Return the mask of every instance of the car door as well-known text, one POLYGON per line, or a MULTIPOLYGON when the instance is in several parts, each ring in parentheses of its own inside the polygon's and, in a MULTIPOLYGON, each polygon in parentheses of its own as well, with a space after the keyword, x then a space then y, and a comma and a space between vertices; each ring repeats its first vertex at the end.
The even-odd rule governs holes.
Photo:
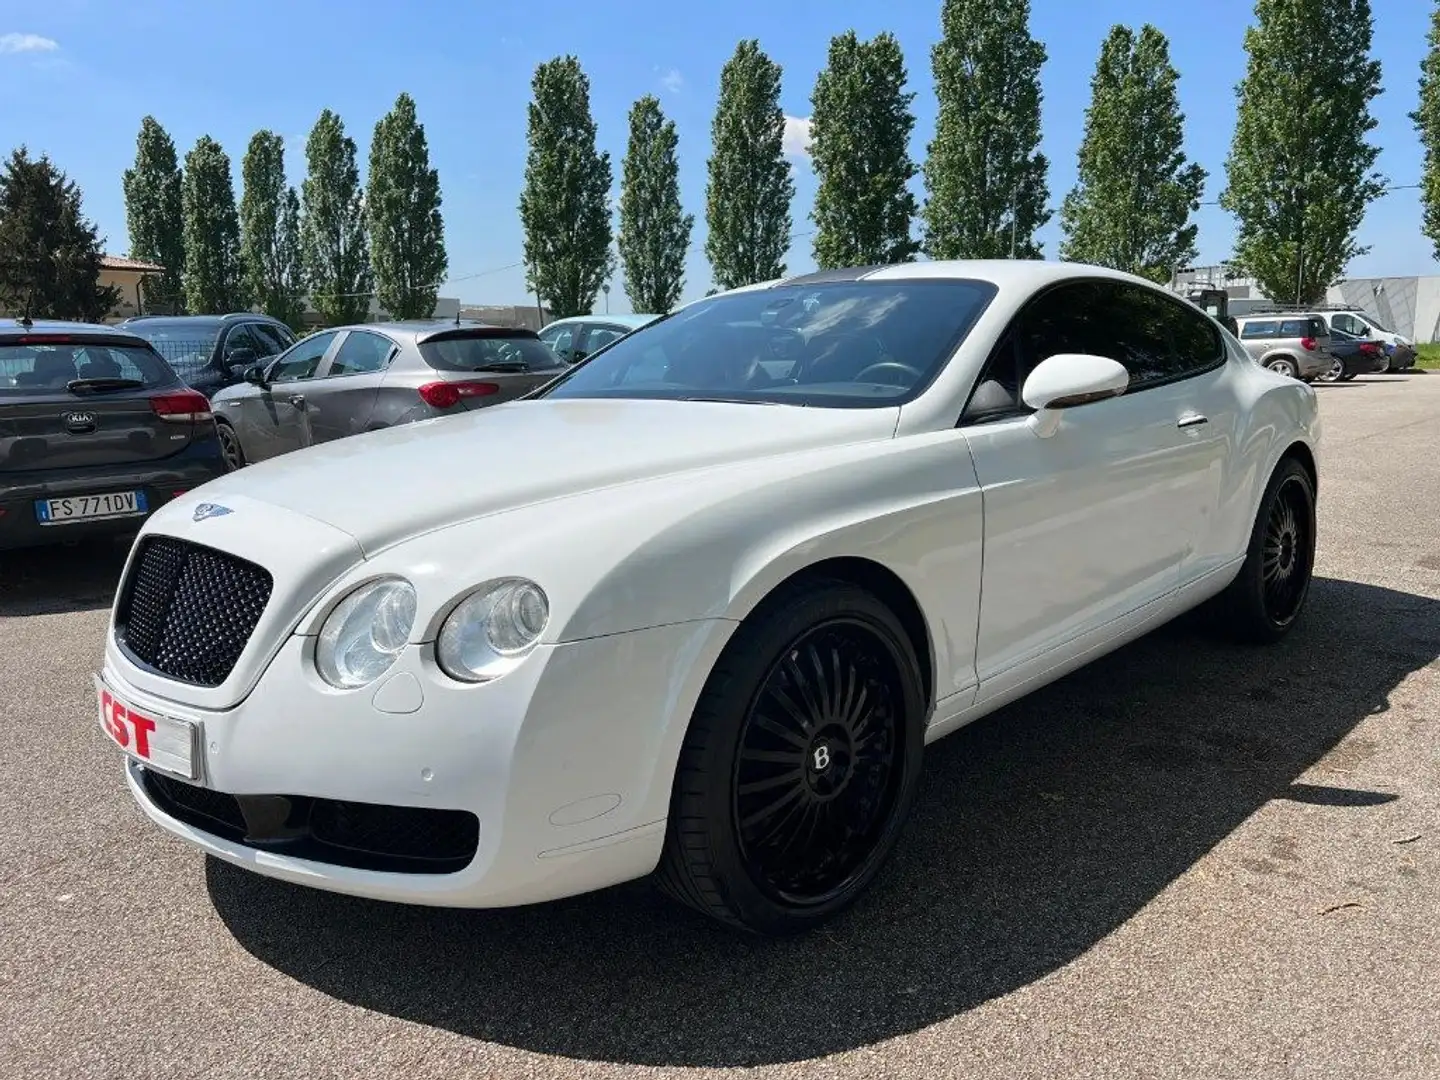
MULTIPOLYGON (((1169 301, 1160 291, 1109 279, 1065 282, 1038 295, 1018 316, 987 363, 960 423, 972 452, 984 506, 984 551, 976 662, 980 701, 1008 690, 1085 648, 1087 636, 1175 589, 1215 496, 1215 480, 1206 470, 1215 453, 1207 422, 1198 421, 1195 394, 1171 341, 1169 301), (1131 385, 1123 395, 1064 409, 1052 434, 1040 435, 1020 397, 1025 377, 1044 359, 1062 353, 1093 353, 1117 360, 1130 371, 1131 385)), ((1207 371, 1224 365, 1218 352, 1207 371)))
POLYGON ((265 369, 266 384, 245 397, 239 409, 240 417, 236 429, 247 459, 254 462, 305 447, 313 442, 309 421, 307 391, 328 352, 338 342, 339 331, 316 333, 303 339, 288 351, 271 361, 265 369))
POLYGON ((377 332, 361 329, 352 329, 344 332, 340 342, 306 390, 311 435, 314 442, 327 442, 367 430, 385 371, 398 347, 393 340, 377 332))

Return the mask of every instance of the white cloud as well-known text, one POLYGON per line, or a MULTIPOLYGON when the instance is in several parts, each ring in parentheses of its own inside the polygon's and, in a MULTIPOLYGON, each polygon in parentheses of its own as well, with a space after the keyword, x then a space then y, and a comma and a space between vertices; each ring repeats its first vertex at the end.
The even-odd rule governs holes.
POLYGON ((785 127, 782 142, 782 149, 785 155, 793 157, 808 156, 811 140, 811 128, 810 119, 784 115, 785 127))
POLYGON ((660 80, 661 86, 667 91, 672 94, 679 93, 684 84, 684 79, 678 69, 671 68, 660 80))
POLYGON ((50 52, 59 49, 57 41, 36 34, 11 32, 0 35, 0 54, 43 52, 50 52))

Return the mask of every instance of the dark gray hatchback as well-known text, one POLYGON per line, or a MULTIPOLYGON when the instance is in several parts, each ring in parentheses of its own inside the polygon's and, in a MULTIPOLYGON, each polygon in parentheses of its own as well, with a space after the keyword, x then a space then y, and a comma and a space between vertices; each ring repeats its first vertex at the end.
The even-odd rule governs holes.
POLYGON ((146 340, 106 326, 61 322, 21 322, 0 319, 0 550, 136 531, 147 516, 164 503, 224 473, 224 462, 207 398, 186 385, 146 340))

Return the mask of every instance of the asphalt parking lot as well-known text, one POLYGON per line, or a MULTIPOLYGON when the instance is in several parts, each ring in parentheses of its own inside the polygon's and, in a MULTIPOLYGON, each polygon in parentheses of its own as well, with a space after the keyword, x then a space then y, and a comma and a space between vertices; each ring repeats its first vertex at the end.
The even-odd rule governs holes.
POLYGON ((206 860, 145 822, 123 786, 119 757, 98 732, 91 683, 123 548, 68 548, 0 558, 0 1077, 583 1077, 701 1075, 744 1066, 756 1076, 891 1077, 1440 1077, 1440 576, 1440 372, 1319 387, 1324 417, 1318 572, 1304 623, 1278 648, 1251 651, 1217 644, 1191 624, 1170 627, 930 748, 924 786, 900 854, 867 899, 835 926, 806 940, 743 942, 657 897, 644 882, 544 907, 487 913, 407 909, 302 890, 206 860))

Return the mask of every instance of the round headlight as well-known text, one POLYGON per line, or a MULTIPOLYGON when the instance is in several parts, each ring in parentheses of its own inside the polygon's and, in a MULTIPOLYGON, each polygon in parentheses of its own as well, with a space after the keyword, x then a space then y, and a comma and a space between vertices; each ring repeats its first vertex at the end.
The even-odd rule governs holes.
POLYGON ((355 689, 368 685, 390 668, 405 646, 413 627, 416 613, 416 593, 408 582, 398 579, 383 579, 360 587, 346 596, 325 621, 318 638, 316 653, 317 671, 326 682, 339 689, 355 689))
POLYGON ((501 673, 537 643, 548 622, 549 613, 548 598, 536 583, 523 579, 510 578, 488 583, 465 598, 448 616, 441 628, 437 643, 437 659, 442 669, 453 678, 469 682, 485 681, 501 673))

